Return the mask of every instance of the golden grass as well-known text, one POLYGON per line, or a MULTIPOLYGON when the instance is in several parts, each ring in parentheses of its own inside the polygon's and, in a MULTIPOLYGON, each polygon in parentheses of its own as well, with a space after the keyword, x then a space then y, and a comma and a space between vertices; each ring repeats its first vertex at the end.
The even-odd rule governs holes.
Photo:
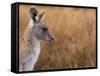
POLYGON ((48 25, 48 27, 51 32, 54 36, 55 37, 55 41, 51 44, 49 44, 45 42, 42 41, 41 46, 41 53, 37 62, 35 66, 35 69, 38 70, 56 69, 73 68, 78 68, 95 67, 96 65, 96 10, 94 9, 75 8, 71 8, 67 7, 64 8, 60 7, 47 7, 31 6, 24 5, 20 6, 20 38, 24 30, 27 25, 28 21, 28 15, 29 9, 30 7, 34 7, 38 9, 40 12, 45 11, 46 11, 46 15, 44 20, 48 25))

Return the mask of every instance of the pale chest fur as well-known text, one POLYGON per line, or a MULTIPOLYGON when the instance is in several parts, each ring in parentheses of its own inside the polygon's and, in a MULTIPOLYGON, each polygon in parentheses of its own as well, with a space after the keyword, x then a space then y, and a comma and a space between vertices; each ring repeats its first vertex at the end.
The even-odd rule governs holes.
POLYGON ((40 48, 39 44, 37 45, 36 45, 30 54, 28 54, 24 59, 23 57, 23 62, 21 64, 21 69, 25 71, 32 71, 37 60, 40 53, 40 48))
POLYGON ((18 53, 20 53, 19 62, 20 66, 19 64, 19 70, 22 71, 32 71, 37 60, 40 53, 40 41, 38 40, 32 35, 30 27, 28 28, 27 28, 24 35, 24 39, 22 39, 21 43, 19 44, 21 44, 20 48, 20 52, 18 53))

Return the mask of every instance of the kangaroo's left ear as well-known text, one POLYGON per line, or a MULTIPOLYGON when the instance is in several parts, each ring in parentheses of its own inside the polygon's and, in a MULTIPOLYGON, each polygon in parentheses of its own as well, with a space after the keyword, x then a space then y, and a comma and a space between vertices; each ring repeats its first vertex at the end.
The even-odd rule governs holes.
POLYGON ((45 11, 43 12, 39 15, 39 19, 43 19, 45 15, 45 11))

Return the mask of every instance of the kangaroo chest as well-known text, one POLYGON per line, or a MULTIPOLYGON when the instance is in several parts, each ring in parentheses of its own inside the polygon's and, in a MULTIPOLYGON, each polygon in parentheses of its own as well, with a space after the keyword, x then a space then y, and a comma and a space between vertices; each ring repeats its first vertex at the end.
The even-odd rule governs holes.
POLYGON ((21 66, 22 70, 27 71, 32 71, 37 60, 40 53, 40 44, 35 45, 33 46, 33 50, 24 58, 22 63, 21 66))
POLYGON ((21 54, 24 54, 21 60, 21 63, 20 68, 25 71, 29 71, 33 70, 35 64, 37 60, 40 53, 40 41, 35 38, 34 38, 31 36, 32 39, 25 41, 26 42, 27 42, 25 46, 22 48, 26 48, 22 50, 25 50, 22 52, 25 52, 21 54), (33 39, 35 40, 32 40, 33 39))

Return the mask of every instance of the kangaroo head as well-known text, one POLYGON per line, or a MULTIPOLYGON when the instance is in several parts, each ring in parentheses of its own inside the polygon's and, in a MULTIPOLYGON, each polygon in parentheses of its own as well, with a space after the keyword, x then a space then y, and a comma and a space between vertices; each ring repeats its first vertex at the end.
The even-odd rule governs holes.
POLYGON ((33 34, 37 39, 46 41, 51 42, 54 40, 53 36, 51 35, 48 28, 46 24, 43 20, 43 19, 45 12, 44 12, 40 14, 38 14, 38 11, 34 8, 30 8, 30 12, 31 20, 33 21, 32 32, 33 34))

